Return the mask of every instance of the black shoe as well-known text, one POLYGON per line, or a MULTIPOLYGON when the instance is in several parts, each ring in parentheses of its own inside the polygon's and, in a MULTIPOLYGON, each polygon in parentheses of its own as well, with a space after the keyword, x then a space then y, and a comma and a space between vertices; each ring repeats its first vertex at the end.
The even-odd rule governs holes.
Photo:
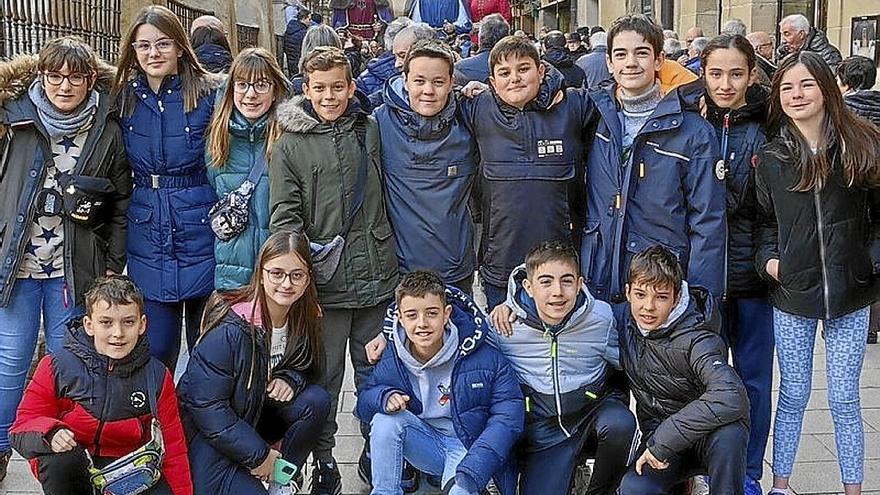
POLYGON ((419 487, 419 472, 412 465, 407 462, 404 462, 403 470, 401 476, 401 488, 404 493, 412 493, 417 491, 419 487))
POLYGON ((365 444, 358 461, 358 474, 360 479, 367 485, 372 487, 371 476, 371 456, 368 447, 369 444, 365 444))
POLYGON ((0 483, 4 480, 7 475, 7 471, 9 462, 11 457, 11 450, 6 452, 0 453, 0 483))
POLYGON ((870 344, 877 344, 878 342, 878 331, 876 330, 872 330, 874 331, 869 330, 867 338, 867 343, 870 344))
POLYGON ((342 490, 341 481, 341 476, 337 464, 335 460, 324 462, 316 460, 313 466, 311 485, 310 491, 311 495, 341 495, 342 490))

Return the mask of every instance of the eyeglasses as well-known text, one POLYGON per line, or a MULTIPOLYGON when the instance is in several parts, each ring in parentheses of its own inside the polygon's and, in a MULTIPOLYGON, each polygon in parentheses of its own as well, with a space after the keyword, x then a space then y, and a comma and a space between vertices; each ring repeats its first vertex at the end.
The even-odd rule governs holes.
POLYGON ((176 45, 175 40, 164 38, 153 42, 142 40, 144 41, 138 41, 131 44, 137 53, 142 54, 149 54, 152 50, 154 46, 159 53, 165 54, 169 53, 176 45))
POLYGON ((72 87, 77 87, 81 86, 90 79, 89 75, 79 73, 63 74, 55 72, 46 72, 44 75, 47 82, 53 86, 61 86, 66 79, 72 87))
POLYGON ((251 86, 257 94, 267 94, 273 87, 273 83, 268 80, 262 79, 254 82, 250 82, 239 80, 234 81, 234 85, 233 88, 236 93, 243 94, 247 93, 251 86))
POLYGON ((286 279, 290 279, 291 284, 301 286, 306 284, 309 278, 307 272, 300 270, 296 270, 288 272, 278 269, 266 269, 262 269, 267 273, 269 281, 274 284, 282 284, 286 279))

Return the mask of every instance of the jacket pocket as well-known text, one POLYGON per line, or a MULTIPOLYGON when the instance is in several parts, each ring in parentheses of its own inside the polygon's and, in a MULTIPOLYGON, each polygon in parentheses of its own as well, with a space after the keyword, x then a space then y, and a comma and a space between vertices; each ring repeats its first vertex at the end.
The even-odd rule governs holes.
POLYGON ((561 181, 573 179, 575 175, 575 168, 572 164, 552 165, 543 165, 539 166, 519 164, 497 163, 486 163, 483 167, 483 173, 486 178, 490 180, 505 180, 509 181, 524 180, 542 180, 561 181))
POLYGON ((378 264, 377 269, 381 272, 373 275, 380 279, 385 280, 396 276, 398 272, 397 269, 398 264, 397 259, 396 248, 392 230, 388 222, 383 221, 373 227, 370 232, 373 239, 378 264))
POLYGON ((153 241, 151 217, 152 219, 152 208, 145 205, 134 203, 130 203, 127 213, 129 224, 127 234, 127 252, 135 256, 142 257, 150 256, 152 249, 153 241))
POLYGON ((172 211, 172 221, 174 228, 172 235, 175 254, 190 259, 197 259, 213 256, 214 235, 211 229, 207 213, 209 209, 207 206, 199 206, 194 208, 172 211))

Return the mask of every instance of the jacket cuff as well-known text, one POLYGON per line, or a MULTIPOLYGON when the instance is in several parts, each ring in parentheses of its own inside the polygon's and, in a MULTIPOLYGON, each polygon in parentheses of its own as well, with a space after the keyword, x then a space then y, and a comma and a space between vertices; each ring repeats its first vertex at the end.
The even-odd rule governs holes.
POLYGON ((462 489, 468 493, 479 493, 486 487, 479 487, 474 479, 468 474, 462 471, 458 471, 455 476, 454 481, 455 481, 455 485, 462 489))
POLYGON ((659 460, 663 462, 668 462, 668 460, 674 456, 675 452, 668 448, 656 442, 653 436, 647 441, 647 449, 659 460))

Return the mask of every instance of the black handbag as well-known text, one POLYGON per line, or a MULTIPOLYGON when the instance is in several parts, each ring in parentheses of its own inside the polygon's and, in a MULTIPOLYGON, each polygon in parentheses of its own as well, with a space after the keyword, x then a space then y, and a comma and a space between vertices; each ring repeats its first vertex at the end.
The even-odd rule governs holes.
POLYGON ((268 166, 265 156, 260 155, 247 178, 237 189, 229 192, 214 205, 209 211, 210 225, 217 238, 222 241, 228 241, 236 237, 246 230, 249 220, 249 203, 259 181, 268 166))
MULTIPOLYGON (((64 214, 73 222, 88 226, 94 225, 98 223, 108 195, 114 191, 115 187, 109 179, 84 175, 76 175, 68 173, 60 175, 58 181, 61 193, 64 214)), ((49 205, 48 201, 42 204, 49 205)))

